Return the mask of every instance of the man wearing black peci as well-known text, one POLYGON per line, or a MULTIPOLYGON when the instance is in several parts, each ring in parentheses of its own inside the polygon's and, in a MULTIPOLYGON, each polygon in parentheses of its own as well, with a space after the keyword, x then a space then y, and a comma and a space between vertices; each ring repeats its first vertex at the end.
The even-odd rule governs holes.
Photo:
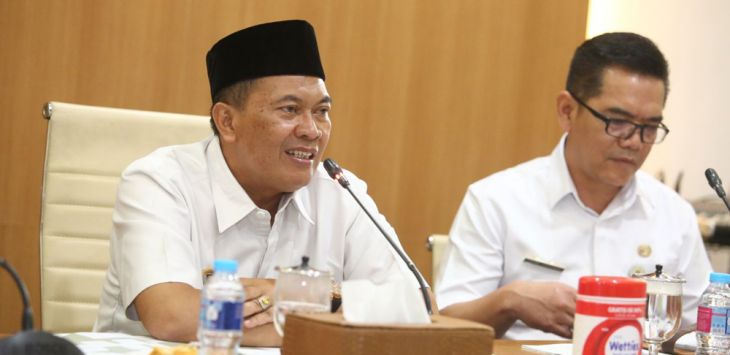
MULTIPOLYGON (((243 29, 220 40, 209 51, 206 59, 212 99, 211 122, 215 134, 200 143, 162 148, 132 163, 123 173, 113 217, 114 226, 111 241, 111 264, 108 270, 95 331, 120 331, 174 341, 188 341, 196 339, 201 290, 205 273, 215 258, 238 260, 238 273, 245 288, 247 300, 244 305, 244 344, 269 346, 281 343, 271 324, 275 267, 298 265, 304 255, 309 256, 312 267, 331 272, 337 282, 352 279, 369 279, 377 283, 404 278, 416 285, 411 276, 372 223, 345 191, 327 175, 320 163, 330 137, 332 100, 327 90, 313 27, 305 21, 295 20, 263 24, 243 29)), ((375 204, 367 195, 365 183, 350 174, 352 184, 370 211, 377 211, 375 204)), ((380 222, 395 237, 393 230, 382 215, 376 214, 380 222)))

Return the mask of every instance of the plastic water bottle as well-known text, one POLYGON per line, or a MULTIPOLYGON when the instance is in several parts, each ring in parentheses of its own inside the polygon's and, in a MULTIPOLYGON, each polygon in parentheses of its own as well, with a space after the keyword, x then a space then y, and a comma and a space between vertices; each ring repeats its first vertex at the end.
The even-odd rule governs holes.
POLYGON ((203 288, 201 296, 201 305, 199 317, 199 323, 198 338, 200 343, 201 355, 235 355, 238 349, 238 345, 242 335, 243 304, 245 300, 244 290, 236 275, 238 265, 236 261, 219 259, 214 261, 214 273, 203 288))
POLYGON ((697 323, 697 347, 696 354, 730 354, 730 327, 728 313, 730 310, 730 274, 718 273, 714 272, 710 274, 710 284, 701 296, 698 308, 697 323))

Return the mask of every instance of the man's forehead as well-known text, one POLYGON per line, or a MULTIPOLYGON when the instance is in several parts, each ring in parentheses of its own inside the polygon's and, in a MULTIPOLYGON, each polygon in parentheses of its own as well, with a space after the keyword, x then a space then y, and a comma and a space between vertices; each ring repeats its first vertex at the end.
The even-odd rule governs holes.
POLYGON ((253 84, 251 94, 259 96, 264 96, 276 101, 291 100, 317 99, 322 101, 331 102, 331 99, 326 88, 324 81, 320 78, 308 76, 270 76, 256 79, 253 84))
POLYGON ((667 84, 662 78, 623 67, 619 66, 607 66, 601 73, 599 87, 599 89, 596 96, 600 96, 603 92, 607 85, 611 85, 620 87, 625 86, 630 86, 631 82, 646 81, 661 83, 663 101, 666 101, 667 88, 667 84))

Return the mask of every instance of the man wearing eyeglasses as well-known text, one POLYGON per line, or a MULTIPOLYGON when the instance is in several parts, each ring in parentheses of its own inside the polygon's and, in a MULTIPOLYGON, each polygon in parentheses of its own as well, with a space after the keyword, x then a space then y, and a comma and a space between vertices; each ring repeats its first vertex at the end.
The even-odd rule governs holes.
POLYGON ((676 193, 639 169, 655 144, 661 143, 670 131, 664 122, 663 112, 669 88, 667 62, 652 40, 633 33, 607 33, 586 41, 574 53, 565 88, 557 97, 558 123, 565 133, 551 155, 533 160, 490 176, 471 185, 457 214, 450 233, 450 245, 437 291, 437 298, 443 314, 479 321, 493 326, 498 336, 516 339, 571 338, 578 279, 586 275, 625 275, 653 272, 656 264, 662 264, 666 273, 684 275, 683 325, 695 324, 698 299, 706 285, 710 267, 692 207, 676 193))

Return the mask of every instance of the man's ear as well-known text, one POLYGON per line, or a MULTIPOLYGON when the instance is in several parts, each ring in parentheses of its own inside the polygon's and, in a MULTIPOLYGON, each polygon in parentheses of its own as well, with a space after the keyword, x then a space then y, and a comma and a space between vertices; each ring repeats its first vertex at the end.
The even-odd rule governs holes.
POLYGON ((568 91, 564 90, 559 93, 557 97, 556 102, 558 118, 559 125, 564 132, 569 133, 574 123, 576 116, 577 116, 578 106, 577 102, 573 99, 572 95, 568 91))
POLYGON ((235 129, 233 123, 233 107, 223 102, 216 102, 211 109, 211 116, 215 124, 219 134, 219 139, 223 141, 229 141, 234 138, 235 129))

